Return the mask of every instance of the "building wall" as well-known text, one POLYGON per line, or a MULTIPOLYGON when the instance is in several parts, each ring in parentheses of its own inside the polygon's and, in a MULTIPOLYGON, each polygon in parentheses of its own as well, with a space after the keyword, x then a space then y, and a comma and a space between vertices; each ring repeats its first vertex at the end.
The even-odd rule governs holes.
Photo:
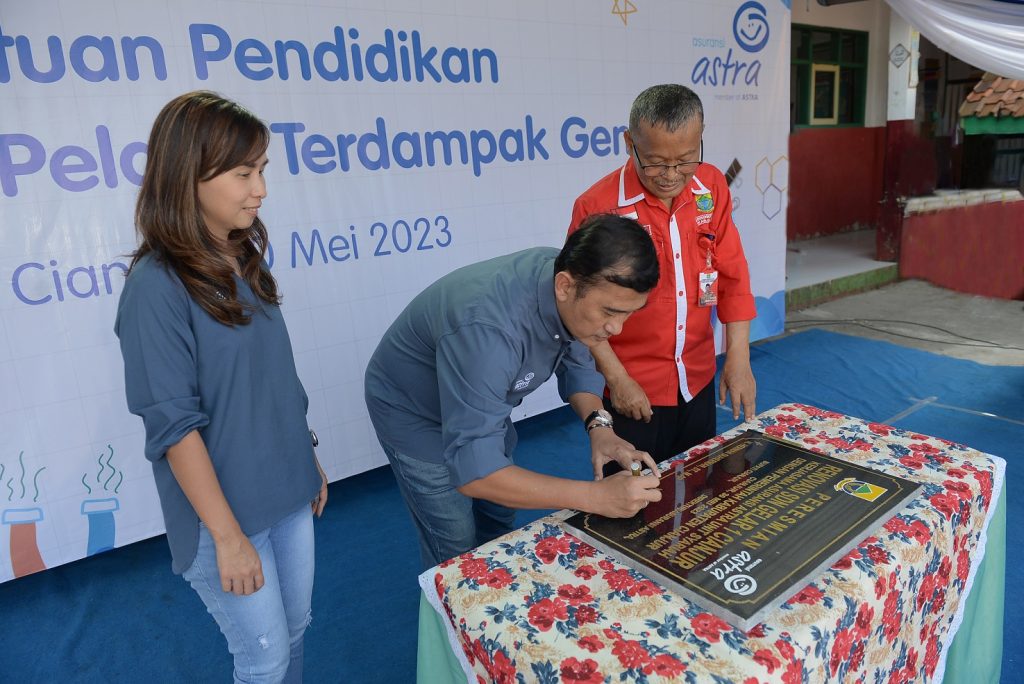
POLYGON ((920 278, 946 288, 978 295, 1011 299, 1024 299, 1024 269, 1019 256, 1024 253, 1024 201, 990 203, 910 215, 905 218, 902 227, 899 267, 901 278, 920 278), (965 239, 965 235, 976 236, 972 239, 965 239))
POLYGON ((874 226, 878 219, 885 151, 886 127, 846 128, 807 128, 796 131, 789 138, 790 173, 787 215, 787 240, 793 240, 874 226))
POLYGON ((884 0, 867 0, 828 7, 820 6, 816 0, 792 3, 792 23, 869 32, 868 82, 866 96, 865 127, 884 127, 886 123, 887 89, 888 85, 888 51, 890 10, 884 0))
MULTIPOLYGON (((868 32, 868 79, 866 94, 864 127, 837 127, 803 128, 793 131, 789 141, 790 167, 789 198, 787 213, 787 239, 793 240, 876 226, 882 221, 881 204, 884 198, 886 153, 893 143, 892 122, 887 122, 890 26, 891 12, 884 0, 867 0, 828 7, 809 1, 792 5, 792 23, 868 32)), ((932 164, 917 164, 925 157, 931 158, 930 148, 918 140, 912 121, 895 122, 899 150, 890 150, 891 172, 898 174, 887 180, 900 196, 930 191, 934 184, 934 171, 922 178, 923 169, 932 168, 932 164)))

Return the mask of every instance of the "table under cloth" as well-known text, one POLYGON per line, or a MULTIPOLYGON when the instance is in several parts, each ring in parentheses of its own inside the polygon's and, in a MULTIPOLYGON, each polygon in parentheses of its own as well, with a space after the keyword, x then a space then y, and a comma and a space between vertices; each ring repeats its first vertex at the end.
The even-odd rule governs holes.
MULTIPOLYGON (((567 533, 558 523, 572 512, 555 513, 424 572, 419 579, 425 596, 445 625, 454 655, 469 681, 578 683, 682 681, 794 683, 828 681, 900 682, 941 680, 952 640, 965 618, 981 625, 974 635, 987 652, 974 655, 998 662, 1001 652, 1001 610, 964 609, 985 552, 987 529, 1001 499, 1005 461, 952 442, 799 404, 786 404, 773 409, 693 449, 683 457, 695 456, 750 428, 813 450, 922 483, 920 494, 876 532, 766 616, 765 621, 745 633, 567 533)), ((988 603, 1002 604, 1002 549, 1000 545, 997 568, 988 573, 988 603)), ((434 679, 424 673, 424 643, 420 643, 420 682, 434 679)))

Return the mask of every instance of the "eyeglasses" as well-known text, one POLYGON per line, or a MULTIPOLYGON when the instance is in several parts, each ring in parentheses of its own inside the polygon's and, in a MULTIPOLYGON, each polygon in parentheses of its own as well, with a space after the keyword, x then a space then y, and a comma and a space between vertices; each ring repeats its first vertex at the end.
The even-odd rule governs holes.
POLYGON ((659 177, 666 174, 671 170, 681 174, 692 174, 703 162, 703 140, 701 140, 699 161, 694 161, 682 162, 674 165, 664 164, 643 164, 636 149, 635 145, 633 145, 633 151, 637 164, 645 176, 649 178, 659 177))

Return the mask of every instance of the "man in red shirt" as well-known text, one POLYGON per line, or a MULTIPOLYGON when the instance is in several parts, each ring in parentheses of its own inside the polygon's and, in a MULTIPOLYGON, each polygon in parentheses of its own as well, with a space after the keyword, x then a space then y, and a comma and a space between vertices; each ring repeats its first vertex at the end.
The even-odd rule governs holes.
POLYGON ((732 216, 732 200, 726 179, 718 169, 702 161, 703 107, 697 94, 683 85, 668 84, 649 87, 634 100, 624 140, 630 156, 625 165, 598 181, 575 201, 569 234, 589 215, 608 212, 636 219, 651 234, 658 256, 661 276, 644 309, 634 313, 619 335, 591 349, 607 382, 605 406, 617 434, 661 462, 717 434, 714 401, 715 350, 711 316, 713 307, 725 328, 726 358, 719 388, 720 404, 730 396, 734 418, 754 416, 756 387, 749 360, 749 329, 756 312, 747 264, 732 216))

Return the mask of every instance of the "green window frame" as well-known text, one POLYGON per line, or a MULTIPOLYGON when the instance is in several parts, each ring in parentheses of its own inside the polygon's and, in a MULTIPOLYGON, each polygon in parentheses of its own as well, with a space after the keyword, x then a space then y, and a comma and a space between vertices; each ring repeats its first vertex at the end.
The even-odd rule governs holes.
POLYGON ((868 33, 864 32, 793 24, 792 29, 791 84, 791 128, 820 127, 863 126, 867 86, 868 33))

